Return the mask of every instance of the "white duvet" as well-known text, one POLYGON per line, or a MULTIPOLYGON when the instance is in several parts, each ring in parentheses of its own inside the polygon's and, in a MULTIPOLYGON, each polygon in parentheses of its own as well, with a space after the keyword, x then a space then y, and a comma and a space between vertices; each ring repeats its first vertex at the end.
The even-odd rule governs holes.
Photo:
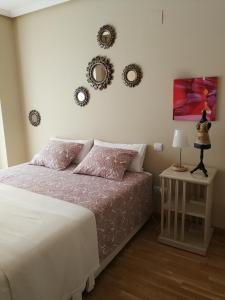
POLYGON ((6 185, 0 183, 0 300, 59 300, 70 299, 71 296, 81 289, 84 285, 89 275, 99 267, 97 236, 95 220, 94 214, 87 209, 80 206, 6 185))

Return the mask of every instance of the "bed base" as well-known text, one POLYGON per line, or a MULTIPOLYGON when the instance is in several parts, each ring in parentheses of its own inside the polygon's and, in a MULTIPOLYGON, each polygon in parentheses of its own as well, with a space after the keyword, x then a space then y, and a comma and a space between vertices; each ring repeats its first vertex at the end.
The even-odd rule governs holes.
POLYGON ((134 229, 120 245, 108 256, 102 261, 98 269, 89 276, 87 281, 81 289, 75 293, 73 295, 71 300, 82 300, 82 294, 84 290, 89 293, 90 292, 94 289, 95 284, 95 280, 101 273, 110 263, 118 254, 125 246, 131 239, 145 224, 150 218, 152 216, 150 216, 139 225, 136 227, 134 229))
POLYGON ((82 292, 80 291, 78 292, 77 292, 74 294, 73 295, 71 299, 72 300, 82 300, 82 292))
POLYGON ((85 286, 84 286, 72 296, 72 300, 82 300, 82 294, 84 290, 89 293, 90 292, 94 289, 95 284, 95 280, 101 273, 110 263, 124 247, 131 239, 144 225, 150 218, 152 216, 150 216, 141 223, 141 224, 134 228, 134 229, 120 245, 108 256, 102 261, 98 269, 89 276, 85 286))
MULTIPOLYGON (((88 278, 85 290, 89 293, 90 292, 94 289, 95 281, 95 280, 101 273, 110 263, 118 254, 132 238, 150 219, 152 216, 153 209, 151 208, 150 215, 140 224, 133 229, 133 230, 121 244, 108 256, 102 261, 98 269, 92 274, 88 278)), ((152 174, 150 172, 145 171, 143 172, 149 175, 152 176, 152 174)), ((72 299, 75 300, 77 299, 72 299)))
POLYGON ((75 292, 73 294, 71 298, 71 300, 82 300, 82 295, 83 291, 87 291, 88 293, 92 291, 94 289, 95 283, 95 274, 93 271, 93 274, 92 272, 88 278, 87 282, 85 281, 81 287, 75 292))
POLYGON ((151 216, 146 219, 139 225, 133 229, 133 230, 119 246, 108 256, 101 262, 100 266, 94 274, 94 278, 97 278, 100 274, 108 265, 118 254, 132 238, 145 224, 150 218, 151 216))

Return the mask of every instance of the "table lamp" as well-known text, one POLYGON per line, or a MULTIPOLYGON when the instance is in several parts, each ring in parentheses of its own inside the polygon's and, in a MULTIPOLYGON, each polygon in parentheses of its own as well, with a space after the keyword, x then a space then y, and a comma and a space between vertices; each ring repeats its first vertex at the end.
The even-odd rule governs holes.
POLYGON ((180 129, 175 129, 174 132, 173 142, 172 146, 176 148, 179 148, 180 152, 179 164, 173 164, 172 169, 175 171, 182 172, 187 171, 187 168, 183 166, 182 165, 181 160, 182 148, 189 146, 188 139, 184 131, 180 129))

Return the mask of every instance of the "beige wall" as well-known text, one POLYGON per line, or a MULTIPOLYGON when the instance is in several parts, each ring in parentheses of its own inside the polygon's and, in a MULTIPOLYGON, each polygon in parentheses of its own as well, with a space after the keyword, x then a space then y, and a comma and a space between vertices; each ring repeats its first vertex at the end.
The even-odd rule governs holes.
MULTIPOLYGON (((156 175, 176 160, 179 152, 171 147, 174 128, 184 128, 192 144, 195 134, 195 122, 176 122, 172 120, 172 95, 173 79, 179 77, 220 76, 219 88, 217 121, 213 123, 211 131, 212 150, 206 151, 204 160, 208 166, 213 166, 219 169, 215 189, 214 225, 225 227, 225 161, 224 157, 225 143, 225 61, 224 57, 225 49, 225 0, 122 0, 75 0, 64 4, 18 18, 15 22, 17 37, 18 55, 20 66, 24 105, 26 116, 31 109, 39 110, 42 117, 41 125, 36 128, 30 126, 26 117, 26 129, 29 157, 31 157, 50 136, 85 138, 93 137, 117 142, 146 143, 150 145, 145 164, 146 169, 156 175), (105 90, 97 91, 88 86, 85 74, 88 62, 96 55, 106 55, 111 59, 115 70, 113 83, 105 90), (121 80, 122 69, 129 63, 136 63, 142 66, 144 76, 140 85, 135 88, 127 88, 121 80), (96 42, 96 35, 99 27, 108 23, 114 25, 117 32, 117 38, 114 46, 107 50, 101 49, 96 42), (77 106, 73 99, 73 92, 80 85, 88 87, 91 95, 90 103, 84 108, 77 106), (154 142, 162 142, 165 148, 162 153, 153 152, 152 147, 154 142), (158 9, 164 9, 164 25, 160 24, 158 9)), ((199 152, 191 146, 182 153, 185 163, 198 164, 199 152)))
POLYGON ((25 161, 26 157, 25 153, 24 136, 24 130, 23 121, 21 115, 21 109, 20 94, 18 82, 18 76, 16 62, 16 58, 15 43, 13 27, 13 21, 8 18, 0 16, 0 92, 1 106, 2 116, 0 116, 0 139, 1 137, 0 146, 0 153, 1 167, 5 167, 8 165, 13 165, 25 161))

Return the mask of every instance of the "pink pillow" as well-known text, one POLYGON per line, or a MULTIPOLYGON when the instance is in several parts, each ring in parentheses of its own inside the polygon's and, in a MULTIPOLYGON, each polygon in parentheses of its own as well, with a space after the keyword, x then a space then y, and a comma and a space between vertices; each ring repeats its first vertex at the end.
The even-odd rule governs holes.
POLYGON ((94 146, 88 154, 84 159, 75 169, 73 173, 83 174, 97 176, 109 179, 118 180, 122 180, 123 177, 126 170, 133 159, 137 155, 137 151, 115 148, 104 147, 98 146, 94 146))
POLYGON ((61 170, 66 168, 76 157, 80 152, 83 146, 82 144, 65 142, 57 141, 50 141, 47 145, 42 148, 40 152, 35 155, 30 163, 31 164, 40 166, 44 166, 52 169, 61 170))

